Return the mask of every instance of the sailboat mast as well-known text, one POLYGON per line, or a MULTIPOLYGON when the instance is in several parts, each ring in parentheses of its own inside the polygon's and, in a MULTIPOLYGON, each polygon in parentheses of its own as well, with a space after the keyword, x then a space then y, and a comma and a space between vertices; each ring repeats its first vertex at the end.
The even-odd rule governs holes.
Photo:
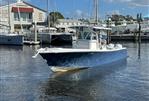
POLYGON ((47 2, 47 27, 50 27, 50 21, 49 23, 50 19, 49 16, 50 18, 49 13, 49 0, 47 0, 46 4, 47 2))
POLYGON ((98 23, 98 15, 99 17, 98 12, 98 7, 99 3, 98 5, 98 0, 94 0, 94 13, 95 25, 99 24, 98 23))
MULTIPOLYGON (((21 30, 21 35, 23 32, 22 19, 21 17, 20 8, 18 4, 17 5, 17 9, 18 13, 17 11, 18 15, 20 24, 21 30)), ((17 0, 17 3, 21 3, 23 1, 21 0, 17 0)))
POLYGON ((8 3, 8 21, 9 31, 9 33, 11 29, 10 20, 10 1, 9 0, 7 1, 8 3))

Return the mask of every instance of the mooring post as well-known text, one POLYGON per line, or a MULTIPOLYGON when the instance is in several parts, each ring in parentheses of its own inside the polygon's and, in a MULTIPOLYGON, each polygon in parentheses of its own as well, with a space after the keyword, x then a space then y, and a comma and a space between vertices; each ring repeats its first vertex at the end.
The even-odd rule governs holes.
POLYGON ((35 20, 35 26, 34 24, 35 28, 35 31, 34 34, 35 32, 34 41, 37 42, 37 24, 35 20))
POLYGON ((139 26, 139 28, 138 35, 139 33, 138 38, 138 57, 140 60, 141 56, 141 24, 142 18, 142 14, 140 13, 141 14, 137 14, 137 19, 139 26))
MULTIPOLYGON (((109 44, 111 40, 110 36, 110 32, 111 31, 107 30, 107 44, 109 44)), ((110 23, 111 19, 108 15, 107 24, 107 28, 110 28, 110 23)))

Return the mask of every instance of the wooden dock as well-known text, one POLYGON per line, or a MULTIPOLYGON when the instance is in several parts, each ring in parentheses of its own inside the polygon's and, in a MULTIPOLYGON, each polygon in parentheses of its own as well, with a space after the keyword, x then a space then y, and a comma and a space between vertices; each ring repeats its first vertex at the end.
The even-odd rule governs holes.
POLYGON ((38 41, 34 42, 36 41, 24 41, 24 44, 31 45, 39 45, 41 43, 38 41))

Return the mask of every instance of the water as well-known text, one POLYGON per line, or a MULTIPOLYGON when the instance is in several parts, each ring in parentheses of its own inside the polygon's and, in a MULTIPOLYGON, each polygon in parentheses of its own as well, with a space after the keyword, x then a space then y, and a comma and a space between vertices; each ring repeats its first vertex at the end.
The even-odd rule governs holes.
POLYGON ((35 53, 36 47, 31 47, 27 46, 19 47, 21 46, 16 47, 0 46, 0 101, 149 101, 149 47, 149 43, 143 43, 141 46, 141 59, 138 59, 138 53, 137 49, 138 45, 134 43, 122 43, 128 48, 128 52, 129 58, 128 56, 127 63, 124 59, 116 63, 100 67, 95 69, 78 71, 68 73, 64 73, 54 74, 52 73, 47 65, 45 60, 43 60, 39 55, 37 59, 32 59, 32 55, 35 53))

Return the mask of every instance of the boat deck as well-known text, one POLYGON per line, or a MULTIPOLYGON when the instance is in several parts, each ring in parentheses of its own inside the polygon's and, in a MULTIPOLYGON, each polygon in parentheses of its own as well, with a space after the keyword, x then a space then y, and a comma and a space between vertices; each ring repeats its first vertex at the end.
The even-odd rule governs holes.
POLYGON ((121 50, 126 49, 125 47, 123 48, 117 48, 109 49, 105 48, 101 49, 95 49, 97 50, 93 49, 81 49, 67 48, 42 48, 37 51, 40 53, 75 53, 73 52, 77 53, 78 51, 78 53, 85 52, 109 52, 121 50))

